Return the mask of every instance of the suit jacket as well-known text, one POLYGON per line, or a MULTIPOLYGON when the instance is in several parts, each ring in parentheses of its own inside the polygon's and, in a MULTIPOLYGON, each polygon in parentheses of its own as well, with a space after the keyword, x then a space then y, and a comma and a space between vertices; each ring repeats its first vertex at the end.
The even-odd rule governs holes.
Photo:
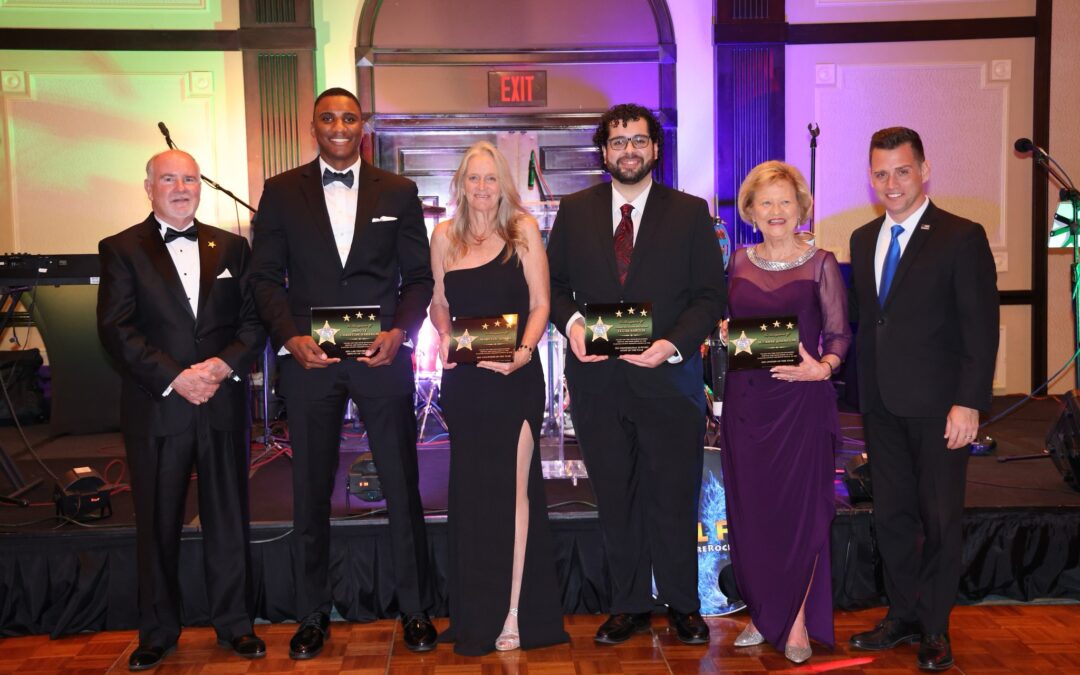
POLYGON ((904 250, 883 308, 879 303, 874 262, 878 233, 884 222, 883 216, 857 229, 850 238, 853 304, 859 325, 857 343, 860 402, 864 412, 882 405, 889 413, 904 417, 944 417, 954 404, 986 411, 990 406, 999 330, 999 301, 994 260, 983 227, 941 209, 930 203, 904 250))
POLYGON ((551 319, 561 332, 575 312, 585 313, 587 303, 652 302, 653 339, 667 339, 675 345, 684 359, 678 364, 665 363, 651 370, 610 358, 602 362, 583 364, 569 351, 565 371, 572 384, 593 391, 603 390, 617 369, 622 369, 636 395, 651 397, 685 395, 700 396, 704 390, 700 347, 725 312, 727 296, 722 255, 705 201, 654 182, 646 202, 624 287, 619 284, 613 245, 612 186, 606 182, 563 198, 549 238, 548 254, 551 272, 551 319))
POLYGON ((266 341, 245 278, 251 252, 245 238, 196 222, 200 267, 198 318, 194 316, 174 264, 162 238, 158 222, 152 213, 145 221, 99 242, 101 274, 97 308, 98 330, 102 344, 122 374, 121 425, 125 433, 160 436, 179 433, 189 428, 196 418, 196 407, 175 392, 162 396, 173 380, 187 367, 217 355, 241 377, 239 382, 226 377, 213 397, 205 404, 212 429, 242 431, 249 426, 247 381, 244 376, 266 341))
MULTIPOLYGON (((352 245, 344 267, 340 260, 323 193, 318 159, 269 179, 265 186, 255 223, 252 279, 258 312, 268 326, 275 350, 293 336, 311 334, 311 307, 379 305, 383 330, 400 327, 414 340, 425 317, 434 287, 427 234, 415 183, 362 162, 358 174, 358 200, 352 245)), ((413 387, 407 349, 389 366, 364 370, 360 386, 374 393, 407 393, 413 387)))

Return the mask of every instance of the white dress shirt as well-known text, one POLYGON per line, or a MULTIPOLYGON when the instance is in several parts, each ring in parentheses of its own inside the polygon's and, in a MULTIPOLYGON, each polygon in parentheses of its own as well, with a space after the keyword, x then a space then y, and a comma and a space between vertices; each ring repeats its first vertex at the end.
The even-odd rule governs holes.
MULTIPOLYGON (((177 271, 193 314, 197 319, 198 313, 198 303, 200 287, 200 261, 197 241, 191 241, 178 237, 165 245, 177 271)), ((193 220, 182 228, 174 228, 163 223, 155 216, 158 223, 160 233, 163 239, 167 228, 183 232, 195 225, 193 220)))
POLYGON ((898 241, 901 257, 913 233, 929 204, 930 200, 927 196, 922 205, 906 219, 898 224, 886 211, 885 219, 879 231, 875 252, 874 267, 877 287, 880 294, 880 282, 886 256, 892 237, 892 225, 899 224, 904 230, 898 237, 898 241))
POLYGON ((319 161, 320 169, 320 180, 325 169, 337 173, 353 172, 353 186, 349 187, 339 181, 335 181, 323 186, 324 197, 335 241, 342 266, 344 266, 352 245, 355 228, 356 211, 358 198, 358 174, 361 162, 360 158, 351 166, 342 171, 338 171, 326 163, 320 155, 319 161))

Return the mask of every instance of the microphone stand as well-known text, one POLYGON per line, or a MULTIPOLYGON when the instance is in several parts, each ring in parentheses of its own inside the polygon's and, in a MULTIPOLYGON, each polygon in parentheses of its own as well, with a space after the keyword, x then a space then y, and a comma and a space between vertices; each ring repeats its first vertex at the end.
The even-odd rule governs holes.
MULTIPOLYGON (((262 412, 262 435, 253 439, 263 444, 265 451, 271 451, 286 450, 291 458, 291 452, 280 442, 285 440, 273 436, 270 425, 270 365, 273 354, 270 342, 266 341, 260 361, 262 372, 261 408, 262 412)), ((231 198, 234 202, 247 208, 253 215, 257 215, 257 210, 242 200, 233 193, 205 175, 200 172, 200 177, 207 185, 231 198)), ((166 126, 160 121, 158 127, 170 149, 177 149, 166 126)))
MULTIPOLYGON (((810 191, 812 199, 815 194, 816 154, 817 144, 817 138, 820 134, 820 127, 815 123, 809 123, 807 126, 810 136, 810 191)), ((815 221, 814 214, 816 210, 816 203, 813 203, 809 220, 809 231, 812 235, 814 232, 815 221)))
MULTIPOLYGON (((1074 347, 1080 348, 1080 228, 1077 223, 1080 218, 1080 193, 1065 169, 1047 153, 1037 146, 1032 146, 1032 152, 1035 163, 1041 165, 1060 187, 1058 200, 1071 203, 1072 215, 1066 224, 1051 231, 1049 237, 1053 237, 1068 232, 1073 255, 1071 270, 1071 300, 1074 317, 1073 325, 1074 333, 1074 347)), ((1074 363, 1074 389, 1080 389, 1080 368, 1074 363)))

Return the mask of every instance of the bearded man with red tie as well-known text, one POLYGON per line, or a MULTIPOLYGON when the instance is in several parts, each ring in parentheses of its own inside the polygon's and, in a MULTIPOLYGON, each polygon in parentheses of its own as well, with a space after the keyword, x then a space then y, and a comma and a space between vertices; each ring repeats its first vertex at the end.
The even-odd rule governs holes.
POLYGON ((700 346, 725 312, 726 296, 723 261, 706 202, 653 181, 652 170, 658 160, 662 144, 660 123, 646 107, 621 103, 604 113, 593 138, 612 180, 563 198, 552 230, 548 250, 551 274, 551 319, 570 341, 565 367, 574 426, 596 497, 611 581, 610 617, 597 631, 595 642, 612 645, 649 630, 654 576, 660 602, 667 605, 669 621, 682 643, 707 644, 710 631, 700 616, 697 583, 696 514, 703 459, 705 404, 700 346), (651 303, 652 331, 650 346, 642 353, 605 356, 586 354, 586 316, 588 304, 651 303))

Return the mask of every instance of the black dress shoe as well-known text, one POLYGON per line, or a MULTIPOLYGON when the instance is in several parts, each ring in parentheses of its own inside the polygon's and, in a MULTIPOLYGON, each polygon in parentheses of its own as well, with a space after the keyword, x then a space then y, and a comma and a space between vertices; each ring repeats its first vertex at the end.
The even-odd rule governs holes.
POLYGON ((599 628, 594 639, 597 643, 606 644, 618 644, 624 642, 636 633, 649 632, 652 613, 646 612, 637 614, 627 613, 612 614, 599 628))
POLYGON ((407 648, 415 652, 426 652, 435 648, 437 641, 437 633, 430 619, 426 613, 419 613, 402 617, 403 639, 407 648))
POLYGON ((231 649, 235 655, 244 658, 252 659, 261 658, 266 655, 266 649, 264 641, 260 638, 253 634, 246 634, 230 640, 218 640, 219 646, 231 649))
POLYGON ((887 618, 882 621, 872 630, 853 635, 850 640, 850 645, 855 648, 870 651, 878 651, 893 648, 901 644, 905 644, 919 641, 921 630, 915 622, 907 622, 893 618, 887 618))
POLYGON ((176 645, 174 644, 168 647, 160 647, 139 645, 129 658, 129 671, 141 671, 151 669, 155 667, 167 656, 175 650, 176 645))
POLYGON ((316 657, 322 650, 325 642, 330 636, 330 623, 328 614, 316 612, 311 614, 303 620, 290 642, 289 653, 290 658, 297 660, 303 660, 316 657))
POLYGON ((698 611, 686 614, 680 613, 669 607, 668 612, 669 625, 675 629, 678 640, 683 643, 691 645, 708 644, 710 635, 709 628, 698 611))
POLYGON ((922 637, 917 659, 919 669, 926 671, 942 671, 950 669, 954 664, 950 641, 948 634, 927 634, 922 637))

